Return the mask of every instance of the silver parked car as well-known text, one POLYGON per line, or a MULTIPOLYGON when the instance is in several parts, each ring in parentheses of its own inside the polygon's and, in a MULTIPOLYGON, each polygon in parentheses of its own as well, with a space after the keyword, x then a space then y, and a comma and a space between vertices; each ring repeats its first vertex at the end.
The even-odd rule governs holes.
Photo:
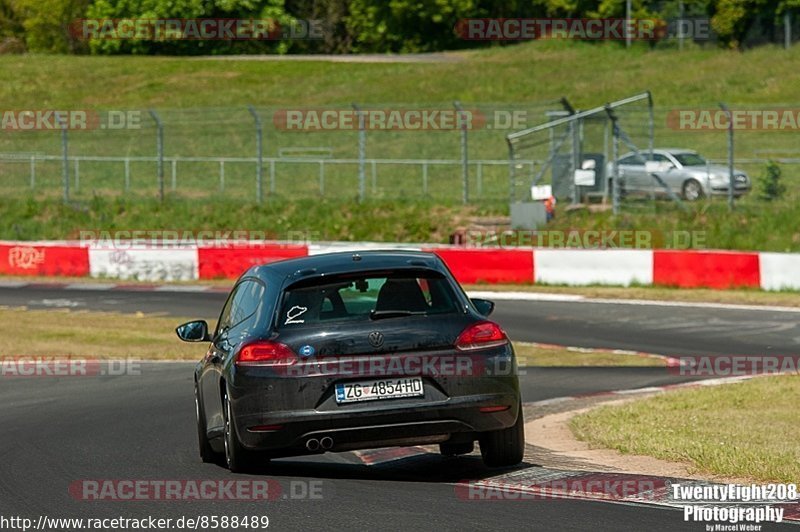
MULTIPOLYGON (((716 195, 727 195, 729 187, 729 170, 727 166, 711 164, 695 151, 684 149, 653 149, 653 163, 645 165, 645 158, 649 156, 649 151, 641 151, 642 157, 630 152, 619 159, 620 184, 626 193, 644 192, 658 194, 666 194, 666 192, 651 175, 653 171, 668 185, 673 192, 688 201, 695 201, 705 196, 716 195)), ((738 197, 750 191, 751 181, 745 172, 734 168, 734 195, 738 197)), ((613 176, 613 167, 610 162, 607 169, 607 176, 613 176)))

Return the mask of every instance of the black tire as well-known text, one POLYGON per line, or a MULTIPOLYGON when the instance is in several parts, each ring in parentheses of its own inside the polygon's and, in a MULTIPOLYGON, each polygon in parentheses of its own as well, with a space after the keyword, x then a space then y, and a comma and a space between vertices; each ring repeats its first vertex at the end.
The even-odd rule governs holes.
MULTIPOLYGON (((253 471, 259 462, 259 457, 254 453, 244 448, 238 439, 236 428, 235 421, 231 414, 231 406, 226 392, 223 397, 224 434, 225 456, 225 461, 229 470, 234 473, 245 473, 253 471)), ((267 459, 262 459, 260 465, 266 465, 267 459)))
POLYGON ((469 454, 473 452, 474 448, 474 442, 467 442, 463 443, 439 443, 440 454, 447 456, 455 456, 469 454))
POLYGON ((195 401, 196 411, 199 453, 202 461, 205 463, 214 463, 219 461, 220 455, 214 451, 207 437, 207 427, 205 421, 204 411, 200 402, 197 386, 195 386, 195 401))
POLYGON ((523 460, 525 443, 524 434, 524 421, 521 404, 515 425, 506 429, 483 433, 479 440, 481 453, 484 464, 489 467, 506 467, 518 464, 523 460))
POLYGON ((705 196, 701 184, 697 180, 693 179, 689 179, 683 183, 682 190, 682 195, 684 200, 689 201, 696 201, 701 199, 705 196))

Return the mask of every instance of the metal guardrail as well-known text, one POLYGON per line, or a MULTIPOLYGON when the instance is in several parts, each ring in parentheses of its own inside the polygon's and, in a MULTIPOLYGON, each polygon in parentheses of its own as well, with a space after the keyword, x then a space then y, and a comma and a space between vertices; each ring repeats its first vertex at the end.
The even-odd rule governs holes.
MULTIPOLYGON (((124 189, 129 191, 131 183, 131 163, 149 162, 157 164, 161 163, 170 168, 170 184, 173 191, 177 189, 178 181, 178 168, 181 163, 218 163, 219 189, 225 191, 225 164, 263 164, 269 168, 268 177, 270 193, 276 193, 276 165, 281 164, 318 164, 319 185, 320 193, 325 194, 325 168, 330 165, 358 165, 363 164, 371 168, 371 183, 373 191, 376 187, 378 167, 382 165, 395 165, 416 166, 420 168, 421 190, 423 194, 428 194, 429 176, 429 168, 433 166, 449 166, 462 167, 465 162, 461 159, 416 159, 348 158, 332 159, 325 157, 264 157, 260 159, 256 157, 200 156, 111 156, 94 156, 70 155, 66 159, 72 167, 74 183, 77 189, 80 185, 80 164, 88 162, 122 163, 124 171, 124 189)), ((0 162, 25 163, 30 164, 30 189, 36 189, 36 165, 41 162, 60 162, 64 160, 63 156, 57 155, 29 154, 0 154, 0 162)), ((509 162, 504 160, 477 159, 468 161, 469 166, 476 169, 476 191, 479 197, 483 192, 483 168, 487 166, 508 166, 509 162)), ((532 168, 538 163, 532 160, 517 160, 515 164, 532 168)))

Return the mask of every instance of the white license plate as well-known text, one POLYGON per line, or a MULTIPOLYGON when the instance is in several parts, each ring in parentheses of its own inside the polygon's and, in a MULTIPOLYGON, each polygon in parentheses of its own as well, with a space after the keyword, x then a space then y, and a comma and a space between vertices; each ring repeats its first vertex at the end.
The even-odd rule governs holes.
POLYGON ((424 395, 423 384, 421 377, 409 378, 387 379, 336 384, 336 403, 344 403, 422 396, 424 395))

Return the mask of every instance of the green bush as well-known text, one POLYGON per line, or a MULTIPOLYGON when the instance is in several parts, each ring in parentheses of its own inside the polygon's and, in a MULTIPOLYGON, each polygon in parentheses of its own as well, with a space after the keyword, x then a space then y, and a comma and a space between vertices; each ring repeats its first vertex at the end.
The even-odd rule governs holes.
POLYGON ((779 165, 773 161, 769 161, 765 167, 764 172, 759 178, 758 184, 760 193, 759 198, 769 201, 780 199, 784 194, 786 190, 785 186, 781 181, 781 169, 779 165))

